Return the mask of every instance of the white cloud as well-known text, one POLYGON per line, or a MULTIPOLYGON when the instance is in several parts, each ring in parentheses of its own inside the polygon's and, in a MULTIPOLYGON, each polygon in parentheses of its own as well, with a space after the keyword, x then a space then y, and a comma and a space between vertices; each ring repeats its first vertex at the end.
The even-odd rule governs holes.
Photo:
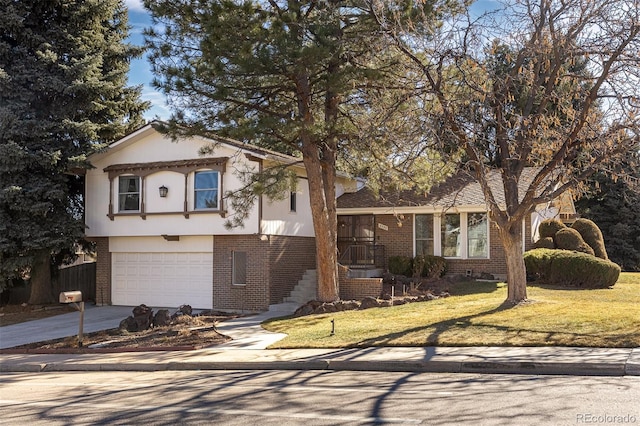
POLYGON ((146 12, 145 8, 144 8, 142 0, 125 0, 125 3, 129 10, 132 11, 146 12))

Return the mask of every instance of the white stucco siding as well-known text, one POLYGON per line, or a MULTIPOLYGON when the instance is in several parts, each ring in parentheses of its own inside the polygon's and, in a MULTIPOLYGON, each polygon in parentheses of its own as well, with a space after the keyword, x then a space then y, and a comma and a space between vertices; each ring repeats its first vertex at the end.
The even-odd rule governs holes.
MULTIPOLYGON (((86 234, 90 237, 111 236, 136 236, 224 234, 243 234, 259 232, 257 202, 243 228, 228 230, 224 227, 226 219, 218 212, 193 212, 194 173, 187 175, 187 210, 192 213, 185 217, 184 213, 185 189, 185 175, 174 171, 160 171, 146 175, 142 182, 141 190, 146 215, 143 219, 140 214, 118 215, 118 178, 111 181, 112 201, 114 217, 109 218, 110 184, 108 173, 103 171, 107 166, 126 164, 197 159, 205 158, 199 155, 200 148, 211 145, 209 141, 197 138, 175 142, 153 131, 126 143, 115 143, 114 148, 104 153, 96 155, 90 159, 95 168, 87 172, 85 200, 86 210, 85 218, 87 226, 86 234), (158 189, 161 185, 168 188, 168 197, 160 198, 158 189)), ((247 160, 236 148, 226 145, 219 145, 210 157, 216 158, 225 157, 229 158, 225 165, 226 170, 220 179, 222 186, 219 197, 226 191, 239 188, 242 184, 235 172, 257 165, 247 160)), ((221 209, 228 215, 234 214, 226 202, 221 209)))
POLYGON ((314 234, 309 195, 308 180, 302 178, 298 180, 298 187, 296 193, 296 212, 291 211, 290 196, 288 195, 282 200, 269 200, 265 198, 263 205, 263 210, 262 233, 272 235, 279 235, 313 237, 314 234))

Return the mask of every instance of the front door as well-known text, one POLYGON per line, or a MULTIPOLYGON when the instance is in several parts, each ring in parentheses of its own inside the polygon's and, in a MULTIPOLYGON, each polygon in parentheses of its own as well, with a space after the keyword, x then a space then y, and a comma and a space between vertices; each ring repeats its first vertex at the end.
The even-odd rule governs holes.
POLYGON ((371 265, 375 262, 371 254, 375 241, 375 236, 374 215, 342 215, 338 217, 338 246, 340 263, 347 265, 371 265))

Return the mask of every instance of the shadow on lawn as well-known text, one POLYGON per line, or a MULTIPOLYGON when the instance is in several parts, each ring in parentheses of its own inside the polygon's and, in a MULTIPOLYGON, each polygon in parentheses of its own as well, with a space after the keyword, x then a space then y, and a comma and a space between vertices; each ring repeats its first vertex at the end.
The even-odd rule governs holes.
POLYGON ((353 345, 355 347, 380 346, 388 345, 392 341, 405 335, 416 332, 424 331, 428 329, 434 329, 426 338, 425 344, 430 345, 436 345, 439 343, 438 339, 440 335, 448 330, 453 326, 465 328, 473 325, 472 320, 478 318, 511 309, 518 306, 508 302, 504 302, 496 308, 476 314, 455 318, 410 329, 395 333, 391 333, 384 336, 379 336, 375 338, 364 340, 353 345))

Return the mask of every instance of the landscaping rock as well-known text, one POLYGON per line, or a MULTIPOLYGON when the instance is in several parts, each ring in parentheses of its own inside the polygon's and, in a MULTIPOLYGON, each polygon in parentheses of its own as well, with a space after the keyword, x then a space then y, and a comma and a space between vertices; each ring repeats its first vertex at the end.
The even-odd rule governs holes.
POLYGON ((361 300, 360 307, 360 309, 368 309, 370 308, 379 307, 380 305, 379 301, 375 298, 370 296, 367 296, 361 300))
POLYGON ((136 330, 128 330, 131 331, 141 331, 149 329, 151 327, 153 320, 153 310, 144 304, 142 304, 133 308, 133 319, 136 325, 136 330))
POLYGON ((170 325, 172 320, 168 310, 166 309, 160 309, 156 314, 153 319, 153 326, 156 327, 165 327, 170 325))

